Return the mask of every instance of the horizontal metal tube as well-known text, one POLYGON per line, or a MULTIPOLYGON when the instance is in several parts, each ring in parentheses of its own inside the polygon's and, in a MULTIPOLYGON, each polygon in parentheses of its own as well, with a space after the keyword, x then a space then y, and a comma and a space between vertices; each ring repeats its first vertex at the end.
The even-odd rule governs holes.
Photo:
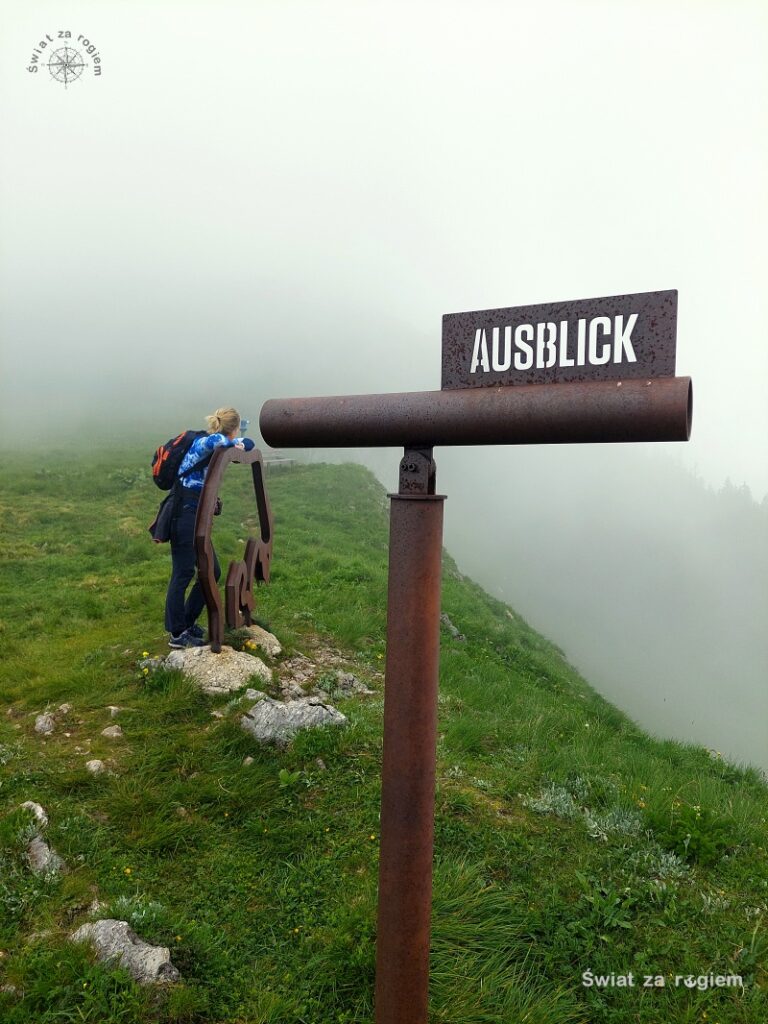
POLYGON ((692 385, 690 377, 661 377, 648 379, 470 388, 455 390, 268 400, 262 407, 259 427, 265 442, 275 448, 308 447, 429 447, 445 445, 585 443, 598 442, 688 441, 692 415, 692 385))

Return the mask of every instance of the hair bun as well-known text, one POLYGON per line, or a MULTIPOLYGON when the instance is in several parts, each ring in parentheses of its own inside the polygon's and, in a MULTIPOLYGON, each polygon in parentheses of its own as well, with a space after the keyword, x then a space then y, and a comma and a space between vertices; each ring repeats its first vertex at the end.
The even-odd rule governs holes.
POLYGON ((219 408, 212 414, 206 417, 206 421, 208 425, 208 433, 221 433, 229 435, 238 429, 240 424, 240 416, 237 410, 233 408, 219 408))

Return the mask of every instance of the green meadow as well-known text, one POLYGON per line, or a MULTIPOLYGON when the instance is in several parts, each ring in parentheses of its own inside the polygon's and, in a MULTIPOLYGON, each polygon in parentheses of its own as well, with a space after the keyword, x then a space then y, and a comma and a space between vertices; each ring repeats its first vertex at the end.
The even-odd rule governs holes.
MULTIPOLYGON (((376 479, 359 465, 302 465, 267 476, 275 526, 272 580, 258 591, 257 619, 283 643, 273 667, 293 655, 331 646, 375 694, 336 701, 349 726, 300 734, 286 750, 259 747, 238 725, 246 702, 203 694, 178 671, 143 672, 141 658, 168 654, 162 611, 170 564, 168 546, 154 545, 146 531, 162 495, 150 483, 148 448, 133 445, 83 452, 5 453, 0 550, 0 1020, 8 1024, 194 1022, 220 1024, 373 1024, 373 1012, 389 501, 376 479), (91 949, 67 940, 79 925, 98 916, 126 919, 145 941, 169 946, 181 983, 142 988, 119 966, 99 963, 91 949), (68 865, 61 875, 34 875, 24 853, 34 827, 26 800, 42 803, 51 819, 44 835, 68 865), (72 704, 49 737, 34 732, 35 715, 72 704), (95 777, 84 768, 90 758, 104 759, 110 771, 95 777), (123 737, 108 740, 101 731, 118 721, 123 737)), ((447 552, 443 569, 443 607, 466 641, 442 630, 430 999, 431 1024, 763 1024, 767 1021, 768 789, 763 774, 696 745, 654 739, 593 690, 555 646, 460 572, 447 552)), ((224 570, 257 522, 246 468, 228 469, 214 539, 224 570)))

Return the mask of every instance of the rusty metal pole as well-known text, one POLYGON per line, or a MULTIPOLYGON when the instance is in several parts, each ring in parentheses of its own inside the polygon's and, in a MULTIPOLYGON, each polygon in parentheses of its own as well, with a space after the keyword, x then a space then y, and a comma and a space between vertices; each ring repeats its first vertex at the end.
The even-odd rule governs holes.
POLYGON ((400 468, 399 494, 391 494, 387 625, 376 978, 376 1024, 427 1024, 433 847, 442 539, 444 496, 434 494, 435 469, 431 449, 406 449, 400 468))
POLYGON ((606 443, 688 440, 691 428, 692 387, 690 378, 660 377, 648 379, 610 380, 472 388, 434 392, 340 396, 271 400, 263 405, 259 424, 265 442, 274 447, 406 446, 400 469, 399 493, 391 495, 390 530, 376 982, 376 1024, 427 1024, 435 778, 443 496, 435 495, 434 445, 606 443))

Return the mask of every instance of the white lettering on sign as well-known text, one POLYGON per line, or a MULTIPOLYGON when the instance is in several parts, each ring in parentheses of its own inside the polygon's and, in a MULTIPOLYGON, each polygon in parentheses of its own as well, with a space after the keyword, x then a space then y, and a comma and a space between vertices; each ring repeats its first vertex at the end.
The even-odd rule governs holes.
POLYGON ((602 333, 610 333, 610 320, 608 317, 601 316, 591 319, 589 326, 589 362, 593 365, 603 365, 609 361, 611 352, 609 343, 603 345, 599 355, 597 349, 597 335, 598 329, 602 329, 602 333))
POLYGON ((630 338, 638 320, 638 314, 633 313, 625 320, 624 314, 613 317, 597 316, 588 321, 582 318, 577 321, 575 354, 569 347, 569 323, 566 319, 557 324, 553 322, 542 322, 535 324, 518 324, 513 333, 512 326, 492 327, 490 351, 486 329, 476 328, 470 369, 470 373, 505 372, 513 366, 515 370, 548 369, 552 367, 597 366, 609 363, 632 363, 638 361, 630 338))
POLYGON ((622 361, 620 350, 622 349, 626 352, 628 362, 637 362, 635 353, 630 340, 631 333, 638 319, 638 314, 634 313, 630 315, 628 324, 624 328, 624 315, 617 315, 615 319, 614 344, 614 349, 613 362, 617 363, 622 361))
POLYGON ((505 371, 511 368, 512 361, 511 338, 512 331, 511 326, 504 327, 504 354, 500 357, 500 328, 494 327, 492 333, 492 367, 494 371, 505 371))
POLYGON ((486 334, 485 330, 478 328, 475 333, 475 340, 470 372, 475 374, 479 364, 486 373, 490 370, 486 334))
POLYGON ((533 365, 533 348, 531 344, 534 336, 534 330, 531 324, 522 324, 517 327, 515 331, 515 343, 519 352, 515 352, 514 361, 515 370, 525 370, 530 369, 533 365), (525 333, 526 338, 522 337, 525 333))

